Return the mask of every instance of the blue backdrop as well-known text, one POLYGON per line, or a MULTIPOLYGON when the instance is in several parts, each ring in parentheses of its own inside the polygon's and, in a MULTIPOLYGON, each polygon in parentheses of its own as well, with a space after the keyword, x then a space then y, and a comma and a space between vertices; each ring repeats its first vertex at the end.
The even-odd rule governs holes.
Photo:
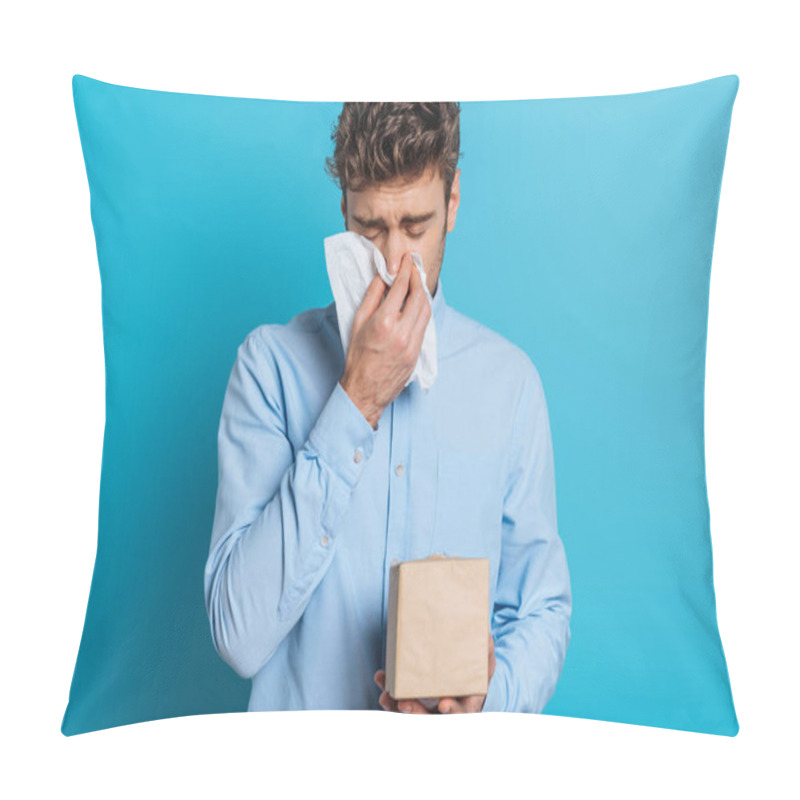
MULTIPOLYGON (((559 531, 567 552, 573 589, 572 640, 561 679, 547 713, 734 735, 738 728, 716 617, 704 452, 703 415, 709 279, 719 196, 737 77, 731 75, 680 87, 628 95, 546 100, 463 102, 461 118, 461 204, 455 230, 447 240, 442 276, 450 305, 496 330, 526 350, 539 370, 546 392, 554 445, 559 531)), ((106 377, 106 423, 102 462, 98 549, 84 628, 62 730, 67 735, 134 722, 191 714, 245 710, 250 688, 213 651, 204 605, 203 572, 209 545, 216 489, 216 434, 225 388, 238 346, 252 328, 330 303, 322 239, 343 229, 339 190, 322 169, 341 104, 278 101, 181 94, 120 87, 77 75, 73 79, 74 101, 88 177, 101 280, 106 377)))

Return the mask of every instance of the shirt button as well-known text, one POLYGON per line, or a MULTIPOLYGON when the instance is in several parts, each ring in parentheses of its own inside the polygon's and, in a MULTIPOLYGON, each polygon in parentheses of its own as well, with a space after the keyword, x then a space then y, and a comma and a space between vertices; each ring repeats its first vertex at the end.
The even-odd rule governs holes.
POLYGON ((329 538, 327 535, 323 535, 320 540, 320 541, 323 546, 327 546, 329 542, 329 538))
POLYGON ((360 463, 363 457, 363 452, 361 448, 357 448, 354 454, 354 460, 356 463, 360 463))
POLYGON ((391 566, 394 566, 398 564, 399 563, 399 559, 397 558, 393 558, 391 561, 391 566))
POLYGON ((402 464, 398 464, 395 470, 397 476, 402 476, 402 475, 404 471, 404 467, 402 464))

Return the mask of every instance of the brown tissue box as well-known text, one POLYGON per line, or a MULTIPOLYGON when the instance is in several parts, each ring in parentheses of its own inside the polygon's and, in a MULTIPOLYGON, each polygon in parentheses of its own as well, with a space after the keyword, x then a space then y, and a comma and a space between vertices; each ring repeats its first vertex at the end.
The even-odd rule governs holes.
POLYGON ((387 625, 386 666, 386 690, 393 699, 456 697, 488 693, 489 596, 489 559, 452 557, 434 555, 427 558, 397 563, 390 570, 389 605, 387 625))

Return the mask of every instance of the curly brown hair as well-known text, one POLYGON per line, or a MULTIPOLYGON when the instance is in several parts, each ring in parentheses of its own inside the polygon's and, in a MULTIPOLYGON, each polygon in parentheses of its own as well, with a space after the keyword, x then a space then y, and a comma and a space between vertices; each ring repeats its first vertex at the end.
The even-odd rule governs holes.
POLYGON ((331 136, 335 144, 334 158, 326 158, 325 169, 341 189, 346 204, 346 190, 359 191, 371 185, 400 177, 415 181, 431 166, 437 169, 445 184, 445 204, 448 205, 459 158, 460 132, 460 104, 453 102, 427 103, 393 102, 345 102, 331 136))

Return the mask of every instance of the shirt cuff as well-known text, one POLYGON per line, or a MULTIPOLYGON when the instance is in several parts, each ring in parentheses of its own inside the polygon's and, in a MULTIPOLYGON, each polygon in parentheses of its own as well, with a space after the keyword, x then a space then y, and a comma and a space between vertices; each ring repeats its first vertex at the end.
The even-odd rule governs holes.
POLYGON ((337 380, 332 392, 309 435, 309 443, 329 469, 341 479, 350 489, 354 487, 372 453, 377 432, 371 425, 337 380))

